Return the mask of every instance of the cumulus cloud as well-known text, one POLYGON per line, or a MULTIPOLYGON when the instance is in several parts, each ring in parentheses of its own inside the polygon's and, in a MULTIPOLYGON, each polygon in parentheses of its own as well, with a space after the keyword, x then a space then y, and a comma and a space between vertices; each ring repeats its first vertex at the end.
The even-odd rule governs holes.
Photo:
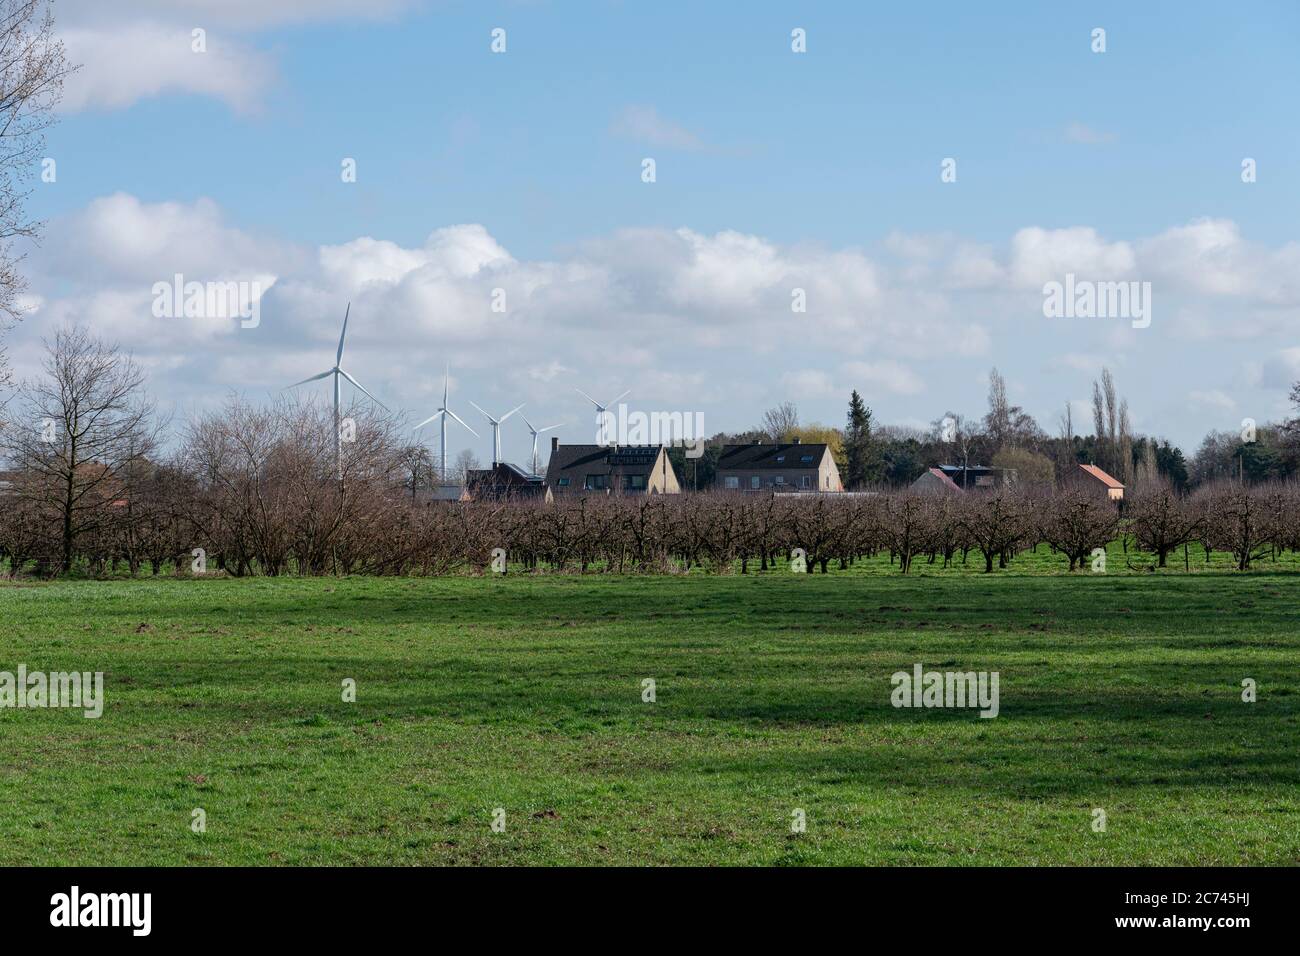
POLYGON ((1038 227, 1027 227, 1016 232, 1011 242, 1010 273, 1015 281, 1027 287, 1039 287, 1048 281, 1060 281, 1070 272, 1079 278, 1095 281, 1113 281, 1130 278, 1134 272, 1136 261, 1132 247, 1126 242, 1107 242, 1092 227, 1073 227, 1049 230, 1038 227))
POLYGON ((204 96, 218 99, 240 113, 255 110, 278 75, 274 57, 255 46, 258 30, 342 19, 372 19, 396 16, 413 6, 413 0, 368 0, 363 5, 347 0, 176 0, 134 0, 129 6, 93 0, 59 0, 57 26, 71 62, 82 65, 67 81, 60 109, 68 112, 121 109, 144 99, 171 94, 204 96), (194 30, 203 30, 204 52, 194 51, 194 30))
MULTIPOLYGON (((441 389, 441 372, 448 362, 480 405, 525 402, 542 417, 587 421, 573 385, 606 398, 630 387, 642 408, 702 408, 717 428, 746 427, 776 400, 808 402, 808 417, 826 417, 854 387, 895 417, 933 404, 933 415, 954 404, 953 389, 980 397, 990 352, 1022 356, 1021 374, 1041 372, 1045 382, 1017 399, 1053 421, 1064 395, 1053 390, 1059 380, 1077 396, 1103 365, 1116 366, 1116 354, 1185 333, 1190 325, 1174 320, 1184 308, 1212 308, 1231 316, 1265 301, 1276 315, 1286 315, 1284 290, 1258 262, 1280 267, 1293 252, 1289 247, 1251 247, 1230 223, 1192 223, 1129 242, 1110 241, 1089 228, 1019 230, 1005 244, 976 244, 955 236, 891 236, 872 249, 790 245, 734 230, 624 229, 589 238, 557 258, 518 258, 481 224, 440 225, 415 245, 371 235, 311 248, 238 227, 212 201, 150 202, 115 193, 50 223, 46 243, 32 255, 31 314, 13 338, 15 366, 36 361, 34 342, 64 321, 82 322, 133 350, 151 368, 154 389, 169 395, 218 397, 226 387, 268 392, 313 372, 332 354, 344 310, 350 302, 349 368, 389 405, 421 410, 441 389), (1138 276, 1158 270, 1162 304, 1151 330, 1043 321, 1037 280, 1056 271, 1112 270, 1138 276), (260 326, 248 329, 229 314, 160 318, 151 310, 152 288, 177 274, 198 282, 255 281, 262 286, 260 326), (961 282, 969 261, 979 261, 979 282, 961 282), (1195 263, 1214 262, 1215 278, 1202 276, 1195 263)), ((1255 380, 1268 388, 1300 368, 1299 349, 1256 360, 1255 380)), ((1221 379, 1201 378, 1184 408, 1213 408, 1238 394, 1221 379)))
POLYGON ((195 52, 190 28, 150 23, 136 23, 106 29, 72 28, 60 31, 71 61, 82 65, 66 82, 61 110, 72 112, 95 109, 121 109, 139 100, 164 94, 194 94, 218 98, 242 113, 254 109, 262 93, 274 79, 276 69, 269 56, 228 35, 212 34, 205 39, 205 52, 195 52))

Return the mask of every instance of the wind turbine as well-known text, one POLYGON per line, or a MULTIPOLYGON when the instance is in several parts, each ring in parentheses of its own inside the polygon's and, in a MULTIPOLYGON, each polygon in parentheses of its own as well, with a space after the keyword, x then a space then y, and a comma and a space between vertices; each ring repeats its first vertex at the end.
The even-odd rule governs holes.
POLYGON ((599 402, 580 389, 575 388, 575 390, 589 401, 595 406, 596 413, 597 436, 598 440, 602 436, 605 423, 603 417, 608 407, 613 405, 620 400, 630 394, 630 389, 626 390, 615 398, 603 404, 599 402))
POLYGON ((444 394, 442 404, 434 414, 416 426, 414 430, 418 430, 425 425, 441 417, 440 467, 441 479, 445 484, 446 478, 446 457, 447 417, 452 418, 477 437, 477 433, 448 407, 449 377, 449 365, 446 371, 444 382, 444 394))
POLYGON ((471 401, 470 404, 486 417, 491 424, 493 431, 493 467, 501 460, 500 427, 501 423, 520 410, 524 405, 520 405, 498 418, 494 418, 479 406, 471 401))
POLYGON ((522 420, 528 428, 532 438, 532 470, 534 474, 539 474, 538 461, 538 436, 542 433, 560 427, 562 423, 545 427, 540 429, 534 428, 527 418, 521 415, 522 420))
POLYGON ((332 368, 286 387, 286 390, 333 375, 333 400, 336 474, 341 481, 342 476, 341 465, 340 377, 345 378, 374 402, 387 411, 387 407, 372 395, 354 378, 340 366, 343 353, 347 326, 350 310, 350 303, 348 303, 336 355, 336 363, 332 368))

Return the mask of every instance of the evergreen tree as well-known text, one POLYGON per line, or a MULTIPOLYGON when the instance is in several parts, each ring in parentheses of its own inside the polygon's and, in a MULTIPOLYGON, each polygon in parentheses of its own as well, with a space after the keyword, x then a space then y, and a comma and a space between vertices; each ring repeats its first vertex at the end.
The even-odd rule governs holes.
POLYGON ((871 411, 865 404, 857 391, 853 390, 848 411, 844 445, 846 463, 845 487, 850 490, 860 487, 876 476, 872 460, 872 454, 871 411))

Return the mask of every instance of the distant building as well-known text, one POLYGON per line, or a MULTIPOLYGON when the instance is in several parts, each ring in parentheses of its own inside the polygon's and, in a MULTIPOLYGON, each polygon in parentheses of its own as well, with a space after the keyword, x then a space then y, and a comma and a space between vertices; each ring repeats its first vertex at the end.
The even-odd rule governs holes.
POLYGON ((1125 489, 1123 484, 1097 466, 1088 464, 1081 464, 1074 470, 1067 473, 1064 483, 1074 487, 1078 487, 1095 490, 1100 492, 1104 491, 1109 499, 1113 501, 1123 501, 1125 489))
POLYGON ((469 497, 478 500, 511 500, 544 498, 549 497, 545 479, 541 476, 532 474, 510 463, 500 462, 487 469, 472 469, 467 473, 466 491, 469 497))
POLYGON ((928 469, 912 483, 911 490, 918 493, 935 495, 950 494, 961 495, 965 493, 961 486, 957 485, 940 467, 933 467, 928 469))
POLYGON ((418 488, 414 494, 413 499, 415 504, 427 506, 434 503, 451 503, 470 500, 466 488, 458 484, 441 484, 428 488, 418 488))
POLYGON ((682 488, 664 445, 608 446, 591 444, 581 445, 560 445, 558 438, 552 438, 551 454, 544 481, 547 491, 554 496, 573 494, 637 495, 648 494, 678 494, 682 488))
POLYGON ((1006 469, 980 465, 961 465, 941 464, 928 469, 911 486, 920 490, 931 488, 947 487, 937 484, 940 476, 945 477, 951 481, 959 491, 992 490, 1001 487, 1009 487, 1015 484, 1018 473, 1013 469, 1006 469))
POLYGON ((716 487, 722 490, 754 492, 758 491, 773 492, 843 492, 843 487, 839 472, 829 447, 826 443, 803 444, 796 439, 794 442, 768 444, 757 441, 747 444, 725 446, 716 466, 716 487))

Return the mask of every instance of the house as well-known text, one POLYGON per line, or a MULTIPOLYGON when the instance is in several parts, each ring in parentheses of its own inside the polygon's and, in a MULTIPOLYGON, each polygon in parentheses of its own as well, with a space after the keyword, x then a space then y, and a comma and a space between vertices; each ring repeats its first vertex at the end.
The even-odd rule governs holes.
POLYGON ((756 441, 750 444, 725 446, 716 465, 716 488, 735 491, 778 491, 843 492, 843 487, 839 472, 829 447, 826 443, 803 444, 797 439, 792 442, 769 444, 756 441))
POLYGON ((991 490, 1001 487, 1009 487, 1015 484, 1017 476, 1016 470, 980 465, 963 465, 941 464, 930 470, 936 470, 949 479, 961 490, 991 490))
POLYGON ((469 500, 469 496, 465 488, 458 484, 439 484, 429 488, 418 488, 413 496, 413 503, 426 506, 436 503, 460 502, 469 500))
POLYGON ((954 494, 961 495, 965 493, 962 487, 955 483, 953 479, 939 467, 930 467, 910 485, 912 491, 921 494, 939 495, 944 494, 954 494))
POLYGON ((549 494, 544 477, 530 473, 510 463, 498 462, 488 469, 474 469, 467 473, 466 491, 471 498, 482 500, 515 500, 527 498, 548 498, 549 494))
POLYGON ((611 446, 591 444, 562 446, 554 436, 545 478, 545 486, 551 495, 578 494, 612 494, 616 495, 677 494, 681 489, 674 467, 669 461, 666 447, 662 445, 611 446))
POLYGON ((1123 484, 1100 468, 1090 464, 1079 464, 1075 470, 1068 472, 1064 481, 1071 486, 1105 492, 1110 501, 1123 502, 1125 488, 1123 484))

